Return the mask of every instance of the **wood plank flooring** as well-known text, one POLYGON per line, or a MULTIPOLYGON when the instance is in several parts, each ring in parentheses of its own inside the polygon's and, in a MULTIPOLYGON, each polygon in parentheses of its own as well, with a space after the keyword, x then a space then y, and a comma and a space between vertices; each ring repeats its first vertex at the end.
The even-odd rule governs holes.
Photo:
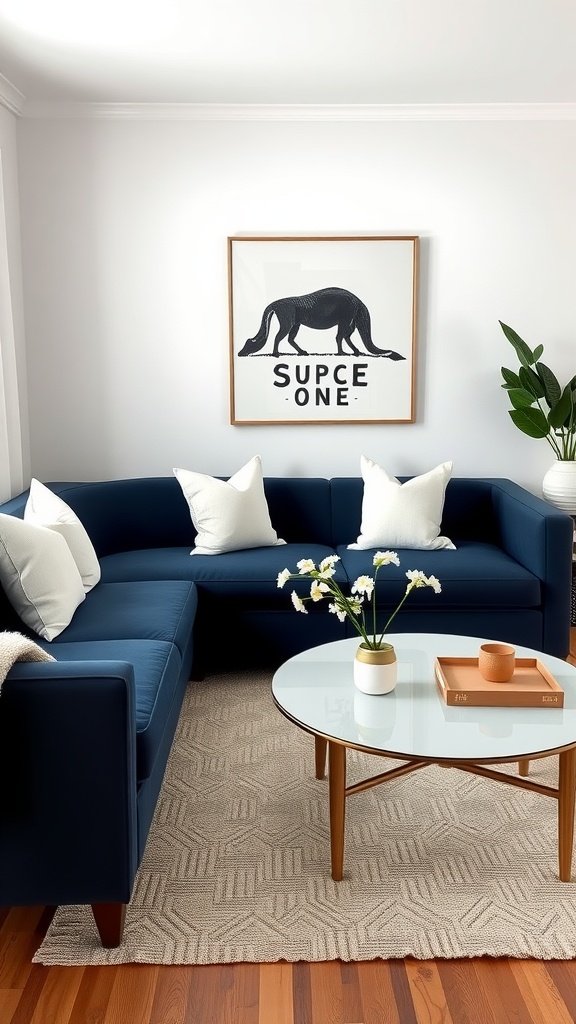
MULTIPOLYGON (((170 967, 135 965, 78 968, 44 967, 30 962, 48 926, 54 911, 41 907, 0 909, 0 1024, 510 1024, 573 1024, 576 1020, 576 962, 487 959, 419 961, 413 959, 354 963, 243 964, 194 967, 170 967)), ((570 661, 576 665, 576 632, 573 628, 570 661)))

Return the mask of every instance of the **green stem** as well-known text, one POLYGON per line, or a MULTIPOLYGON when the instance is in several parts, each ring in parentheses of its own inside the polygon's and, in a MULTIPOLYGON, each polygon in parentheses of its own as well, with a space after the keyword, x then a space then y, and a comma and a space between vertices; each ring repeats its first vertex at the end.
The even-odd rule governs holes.
POLYGON ((572 395, 572 401, 568 426, 566 429, 565 447, 566 455, 569 460, 574 460, 576 453, 576 404, 574 399, 574 395, 572 395))
MULTIPOLYGON (((328 586, 330 594, 337 604, 340 604, 351 623, 366 644, 370 646, 365 625, 364 613, 362 612, 362 621, 360 621, 353 611, 352 604, 349 598, 345 596, 338 584, 331 580, 322 580, 328 586)), ((291 579, 300 579, 317 580, 320 578, 316 575, 302 574, 291 574, 291 579)), ((302 600, 311 600, 309 597, 302 600)))
POLYGON ((376 584, 380 565, 377 565, 375 569, 374 578, 374 590, 372 602, 373 622, 372 634, 373 638, 376 638, 377 626, 376 603, 376 584))
POLYGON ((352 625, 362 638, 364 642, 370 646, 366 629, 364 611, 361 612, 361 619, 356 616, 353 610, 350 600, 345 596, 337 585, 334 585, 338 595, 339 599, 345 607, 346 614, 352 625))
POLYGON ((554 434, 549 433, 546 437, 546 439, 553 450, 557 458, 561 460, 562 458, 562 451, 555 439, 554 434))
POLYGON ((402 599, 395 610, 389 618, 384 627, 377 642, 377 647, 381 644, 384 636, 388 629, 391 623, 402 607, 414 585, 411 581, 407 587, 404 595, 402 599))

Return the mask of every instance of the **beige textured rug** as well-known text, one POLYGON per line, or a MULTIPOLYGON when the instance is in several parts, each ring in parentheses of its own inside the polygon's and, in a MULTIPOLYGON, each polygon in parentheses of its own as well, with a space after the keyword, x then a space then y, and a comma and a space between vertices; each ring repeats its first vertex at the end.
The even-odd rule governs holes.
MULTIPOLYGON (((285 720, 271 703, 269 675, 222 675, 189 686, 162 793, 128 913, 123 945, 116 950, 101 950, 89 909, 61 907, 35 959, 44 964, 115 964, 127 962, 197 964, 245 961, 358 960, 412 956, 426 959, 483 955, 563 959, 576 957, 576 884, 557 881, 556 801, 450 769, 431 768, 348 798, 344 881, 335 884, 330 877, 327 782, 314 780, 313 739, 285 720)), ((382 770, 382 761, 350 752, 349 782, 382 770)), ((532 763, 531 775, 544 783, 555 783, 555 758, 532 763)))

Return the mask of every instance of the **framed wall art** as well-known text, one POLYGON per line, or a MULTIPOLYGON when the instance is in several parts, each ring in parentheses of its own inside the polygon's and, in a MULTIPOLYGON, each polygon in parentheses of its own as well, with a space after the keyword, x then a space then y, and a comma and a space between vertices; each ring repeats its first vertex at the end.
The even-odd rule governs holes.
POLYGON ((239 237, 228 238, 230 338, 230 423, 238 425, 281 424, 414 423, 415 357, 418 254, 418 236, 320 237, 239 237))

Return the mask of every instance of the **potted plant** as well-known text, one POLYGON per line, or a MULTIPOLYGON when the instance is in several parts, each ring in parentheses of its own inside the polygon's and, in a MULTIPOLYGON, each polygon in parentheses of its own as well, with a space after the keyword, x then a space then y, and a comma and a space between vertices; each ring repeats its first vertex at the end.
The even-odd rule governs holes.
POLYGON ((328 608, 342 622, 349 621, 361 638, 361 643, 356 653, 354 665, 354 680, 357 687, 365 693, 380 694, 390 692, 396 685, 396 656, 393 646, 384 641, 385 632, 414 588, 431 587, 435 593, 441 593, 441 584, 435 576, 427 576, 420 570, 408 570, 405 574, 408 580, 403 596, 383 627, 377 628, 376 599, 376 581, 380 568, 388 564, 400 565, 397 553, 392 551, 377 551, 373 557, 374 576, 363 575, 358 577, 351 587, 350 596, 345 595, 335 578, 335 563, 340 560, 338 555, 327 556, 317 568, 312 559, 302 559, 297 564, 298 573, 293 573, 287 568, 278 574, 277 584, 281 589, 289 580, 304 579, 311 581, 310 596, 302 598, 293 590, 291 597, 295 610, 307 615, 306 602, 316 603, 326 597, 331 599, 328 608), (366 616, 365 601, 369 602, 370 614, 366 616))
POLYGON ((510 326, 498 321, 507 339, 515 350, 520 366, 517 372, 502 366, 503 387, 507 392, 512 407, 508 412, 515 425, 524 433, 531 437, 546 440, 554 452, 556 461, 543 479, 543 494, 548 500, 572 514, 576 513, 576 374, 563 388, 552 370, 541 360, 543 345, 538 345, 533 351, 528 345, 510 326))

